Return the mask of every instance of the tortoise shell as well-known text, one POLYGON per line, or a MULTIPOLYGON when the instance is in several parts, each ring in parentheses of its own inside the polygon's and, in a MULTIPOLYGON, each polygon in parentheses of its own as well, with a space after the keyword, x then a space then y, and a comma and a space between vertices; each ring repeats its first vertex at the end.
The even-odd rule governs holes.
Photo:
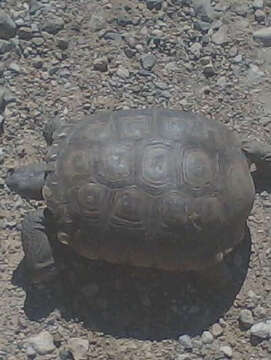
POLYGON ((99 259, 114 263, 181 271, 199 269, 213 264, 219 261, 243 239, 247 218, 253 204, 255 190, 247 162, 233 133, 221 123, 194 113, 165 110, 128 110, 96 114, 71 125, 63 126, 55 133, 53 144, 48 153, 48 174, 43 192, 48 208, 52 212, 57 225, 57 239, 69 245, 80 254, 91 259, 99 259))

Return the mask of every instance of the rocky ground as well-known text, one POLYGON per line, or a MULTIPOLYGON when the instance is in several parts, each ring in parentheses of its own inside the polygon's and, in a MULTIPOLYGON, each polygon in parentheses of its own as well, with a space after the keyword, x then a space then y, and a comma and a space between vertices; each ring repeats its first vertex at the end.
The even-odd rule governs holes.
POLYGON ((58 284, 49 288, 35 289, 28 287, 22 264, 23 256, 20 239, 21 220, 26 212, 41 205, 35 202, 27 202, 10 192, 4 183, 8 168, 43 159, 47 149, 42 134, 44 123, 51 118, 75 121, 87 114, 106 109, 112 110, 155 106, 198 111, 223 122, 241 136, 261 139, 270 142, 271 52, 271 0, 265 0, 130 0, 32 0, 24 2, 16 0, 2 0, 0 4, 0 132, 0 228, 0 359, 11 360, 28 359, 111 359, 216 360, 220 359, 255 360, 271 358, 271 248, 270 231, 271 199, 269 186, 258 185, 254 208, 249 218, 247 240, 228 261, 231 265, 233 281, 230 289, 214 292, 194 274, 182 275, 130 269, 98 263, 81 262, 89 270, 89 277, 80 276, 77 285, 71 289, 69 279, 75 272, 82 273, 76 258, 72 259, 70 267, 76 271, 65 274, 64 290, 58 284))

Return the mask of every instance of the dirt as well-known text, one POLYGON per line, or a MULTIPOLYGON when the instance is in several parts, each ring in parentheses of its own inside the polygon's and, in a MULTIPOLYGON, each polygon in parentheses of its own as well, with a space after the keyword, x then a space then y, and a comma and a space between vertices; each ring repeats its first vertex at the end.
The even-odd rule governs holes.
POLYGON ((0 8, 16 22, 16 35, 4 41, 13 46, 3 50, 7 43, 0 43, 0 85, 9 90, 17 100, 7 105, 3 114, 5 121, 4 132, 0 138, 0 282, 0 359, 117 359, 214 360, 231 358, 235 360, 271 359, 271 337, 252 339, 249 329, 243 330, 238 320, 243 309, 251 311, 253 324, 262 323, 271 318, 271 248, 270 231, 271 199, 268 184, 258 183, 254 206, 248 220, 248 230, 245 242, 227 259, 233 282, 225 289, 214 290, 197 274, 180 274, 130 268, 92 262, 79 258, 68 250, 64 258, 69 265, 63 273, 63 281, 44 288, 30 287, 23 266, 23 254, 20 236, 21 222, 26 212, 44 205, 40 202, 26 201, 10 191, 4 182, 9 168, 44 159, 47 148, 41 131, 48 119, 56 118, 74 121, 97 111, 131 108, 162 107, 200 112, 224 123, 242 138, 256 138, 270 143, 270 48, 254 40, 253 34, 256 30, 269 27, 271 1, 246 1, 213 1, 210 8, 204 0, 110 1, 23 1, 1 1, 0 8), (53 337, 53 347, 42 352, 29 343, 29 336, 37 335, 45 342, 41 334, 44 329, 53 337), (71 342, 72 338, 86 340, 86 349, 81 352, 71 342), (210 341, 206 341, 206 330, 210 341))

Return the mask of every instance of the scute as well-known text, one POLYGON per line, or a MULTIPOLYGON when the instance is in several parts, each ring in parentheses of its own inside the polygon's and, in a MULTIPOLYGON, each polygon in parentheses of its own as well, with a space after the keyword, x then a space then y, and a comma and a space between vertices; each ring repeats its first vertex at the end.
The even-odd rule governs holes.
POLYGON ((100 150, 100 158, 97 162, 97 175, 98 179, 109 186, 120 186, 131 185, 134 179, 134 167, 135 165, 134 152, 131 144, 123 144, 116 143, 112 144, 105 144, 100 150))
MULTIPOLYGON (((106 187, 100 184, 92 183, 85 183, 80 187, 73 192, 73 198, 77 203, 78 215, 82 215, 83 217, 88 219, 89 222, 97 222, 101 221, 101 216, 103 215, 102 210, 107 199, 108 195, 108 191, 106 187)), ((71 208, 73 205, 71 203, 71 208)))
POLYGON ((114 195, 114 204, 110 215, 109 222, 118 226, 123 226, 129 228, 140 228, 144 227, 144 194, 143 194, 135 188, 129 188, 122 191, 117 191, 114 195))
POLYGON ((205 187, 211 184, 214 186, 217 169, 216 159, 214 159, 211 157, 201 149, 189 149, 184 151, 183 160, 183 170, 184 182, 189 185, 193 188, 200 188, 205 187))
POLYGON ((143 148, 143 152, 142 157, 138 163, 139 173, 139 180, 141 183, 144 190, 152 194, 158 193, 167 188, 176 184, 176 171, 174 163, 175 153, 174 149, 171 147, 161 143, 150 143, 143 148))
POLYGON ((191 197, 184 193, 172 191, 162 196, 160 203, 160 212, 162 227, 164 227, 166 231, 173 232, 179 231, 184 237, 184 232, 188 232, 191 236, 193 232, 197 233, 204 230, 206 231, 209 226, 222 226, 225 224, 224 213, 224 203, 214 196, 208 195, 202 197, 198 197, 191 201, 191 197))
POLYGON ((150 136, 152 132, 151 133, 152 118, 151 114, 147 113, 137 113, 130 115, 125 112, 116 117, 116 121, 118 129, 118 133, 121 139, 128 139, 139 140, 147 136, 150 136))

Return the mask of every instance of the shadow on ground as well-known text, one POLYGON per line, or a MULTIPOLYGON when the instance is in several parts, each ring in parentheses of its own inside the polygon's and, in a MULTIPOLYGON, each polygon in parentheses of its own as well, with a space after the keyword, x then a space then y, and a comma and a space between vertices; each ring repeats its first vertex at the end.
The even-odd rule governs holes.
POLYGON ((257 193, 262 193, 260 192, 266 191, 269 193, 271 193, 271 188, 270 175, 269 177, 267 176, 268 174, 255 171, 251 174, 255 185, 255 189, 257 193))
POLYGON ((208 283, 197 274, 190 273, 186 274, 171 273, 112 265, 101 262, 92 262, 76 255, 66 247, 61 253, 60 261, 65 261, 66 269, 61 276, 62 280, 58 283, 43 289, 32 288, 25 283, 21 263, 14 273, 13 283, 24 288, 27 295, 24 309, 26 314, 30 319, 35 320, 45 317, 56 308, 60 309, 63 317, 67 319, 76 318, 83 320, 86 327, 92 330, 97 330, 116 337, 133 337, 139 339, 152 339, 159 340, 169 338, 175 338, 182 334, 197 335, 212 324, 230 308, 246 277, 250 254, 251 240, 249 230, 247 233, 246 238, 234 253, 225 259, 232 278, 230 285, 223 289, 211 289, 208 283))

